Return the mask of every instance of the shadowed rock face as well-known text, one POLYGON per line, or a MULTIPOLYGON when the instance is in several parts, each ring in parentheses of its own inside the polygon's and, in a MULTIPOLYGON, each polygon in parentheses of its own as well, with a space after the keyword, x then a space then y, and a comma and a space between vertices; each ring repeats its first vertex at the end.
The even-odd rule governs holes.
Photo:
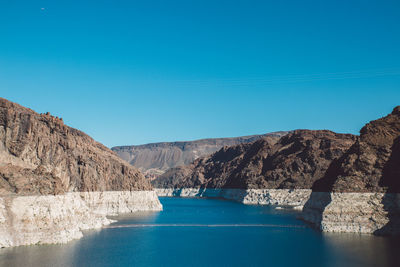
POLYGON ((316 181, 309 199, 305 204, 302 215, 303 219, 312 223, 324 231, 339 232, 352 232, 399 235, 400 229, 400 106, 394 109, 392 113, 387 116, 369 123, 362 128, 358 139, 345 154, 338 159, 333 161, 323 178, 316 181))
POLYGON ((360 132, 360 137, 342 157, 332 164, 330 173, 327 173, 326 177, 315 183, 313 190, 317 191, 352 192, 393 192, 400 193, 400 106, 398 106, 387 116, 369 123, 364 126, 360 132))
POLYGON ((82 132, 64 125, 62 119, 46 114, 40 114, 4 99, 0 98, 0 194, 58 194, 71 191, 103 191, 146 190, 151 189, 151 186, 140 172, 121 159, 112 151, 82 132))
POLYGON ((171 169, 152 182, 156 188, 196 188, 200 187, 211 188, 274 189, 310 189, 315 181, 323 177, 331 162, 343 155, 348 148, 356 141, 357 137, 349 134, 338 134, 328 131, 297 130, 280 138, 278 142, 272 142, 267 138, 263 138, 252 143, 233 146, 223 148, 210 156, 198 159, 189 165, 171 169))
POLYGON ((112 148, 120 157, 141 170, 148 178, 153 179, 163 173, 170 168, 186 165, 190 164, 199 157, 207 156, 217 151, 225 146, 231 146, 244 143, 250 143, 263 138, 268 137, 271 142, 275 142, 281 137, 289 132, 275 132, 262 135, 256 135, 231 138, 223 138, 205 139, 193 141, 177 142, 170 142, 156 143, 134 146, 121 146, 112 148))

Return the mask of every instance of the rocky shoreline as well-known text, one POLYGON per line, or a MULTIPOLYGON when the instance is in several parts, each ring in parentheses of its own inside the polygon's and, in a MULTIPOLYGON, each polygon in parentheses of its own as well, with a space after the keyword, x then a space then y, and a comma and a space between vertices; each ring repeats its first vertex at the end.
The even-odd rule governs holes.
POLYGON ((290 206, 300 210, 312 194, 310 189, 217 189, 185 188, 180 189, 166 188, 155 188, 157 195, 161 197, 202 197, 221 198, 235 201, 251 205, 267 205, 290 206))
POLYGON ((302 219, 314 225, 324 232, 340 232, 369 233, 387 235, 396 235, 400 233, 400 106, 396 106, 387 116, 369 122, 360 131, 360 135, 339 134, 324 130, 296 130, 280 138, 278 142, 272 143, 262 139, 249 144, 244 144, 224 148, 207 157, 201 158, 188 165, 171 169, 152 182, 156 188, 176 188, 172 194, 184 196, 186 188, 204 188, 205 194, 201 193, 197 194, 207 196, 209 188, 223 188, 216 196, 236 200, 244 203, 259 204, 291 205, 297 201, 299 210, 303 204, 302 219), (302 189, 310 190, 305 194, 292 193, 302 189), (242 188, 237 191, 226 190, 225 188, 242 188))
POLYGON ((64 243, 82 237, 82 230, 99 228, 112 222, 106 216, 145 210, 161 210, 162 207, 149 181, 146 180, 142 173, 121 159, 112 151, 83 132, 65 125, 62 119, 47 112, 39 114, 30 109, 4 99, 0 97, 0 247, 8 247, 24 245, 64 243))
POLYGON ((163 210, 158 198, 154 191, 107 191, 105 192, 72 192, 60 195, 49 195, 19 196, 13 195, 0 197, 0 247, 8 247, 24 245, 65 243, 71 240, 83 237, 82 230, 97 229, 114 222, 106 217, 107 216, 146 210, 153 211, 163 210))
POLYGON ((151 183, 141 172, 120 158, 112 151, 82 132, 64 124, 63 120, 48 113, 40 114, 0 97, 0 247, 5 247, 34 244, 59 243, 82 237, 82 230, 99 228, 112 222, 106 216, 145 210, 162 210, 158 196, 203 197, 222 198, 248 204, 285 206, 302 210, 302 219, 311 223, 321 230, 327 232, 347 232, 385 234, 400 234, 400 106, 394 108, 391 114, 367 124, 360 130, 360 136, 336 133, 326 130, 297 130, 278 138, 262 137, 253 142, 222 148, 213 154, 199 158, 188 165, 171 168, 151 183))
POLYGON ((400 234, 400 228, 398 223, 400 219, 400 194, 396 193, 356 193, 320 192, 313 192, 307 202, 304 206, 301 218, 306 221, 311 223, 324 232, 348 232, 365 234, 394 235, 400 234))
POLYGON ((313 192, 309 189, 216 189, 184 188, 180 189, 166 188, 156 188, 155 190, 158 196, 163 197, 192 197, 221 198, 251 205, 272 205, 290 207, 294 209, 301 210, 300 219, 309 222, 323 232, 341 232, 367 234, 400 234, 400 229, 397 223, 390 224, 391 221, 400 221, 400 194, 382 193, 345 193, 323 192, 313 192))

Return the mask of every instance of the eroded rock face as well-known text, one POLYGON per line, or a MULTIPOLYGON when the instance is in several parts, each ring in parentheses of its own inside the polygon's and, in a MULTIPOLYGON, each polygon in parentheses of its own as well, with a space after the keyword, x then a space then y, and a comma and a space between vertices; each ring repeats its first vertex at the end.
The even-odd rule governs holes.
POLYGON ((229 138, 221 138, 205 139, 193 141, 155 143, 135 146, 120 146, 112 148, 120 157, 141 170, 148 178, 153 179, 164 173, 168 169, 189 164, 200 157, 207 156, 217 151, 225 146, 231 146, 244 143, 250 143, 263 138, 268 138, 271 142, 275 142, 281 137, 289 133, 283 131, 261 135, 257 135, 229 138))
POLYGON ((80 131, 64 125, 62 119, 46 114, 40 114, 4 99, 0 98, 0 247, 5 247, 34 244, 57 243, 64 243, 82 236, 82 230, 99 228, 112 222, 105 216, 141 210, 161 210, 162 207, 150 184, 140 172, 121 159, 112 151, 80 131))
POLYGON ((328 131, 297 130, 280 138, 276 143, 264 138, 249 144, 243 144, 229 147, 225 147, 208 157, 200 158, 189 165, 171 169, 152 182, 156 188, 230 188, 253 189, 311 189, 314 182, 324 176, 332 161, 341 157, 356 140, 356 136, 348 134, 338 134, 328 131))
POLYGON ((385 234, 400 234, 400 107, 396 107, 391 114, 378 120, 372 121, 363 127, 360 132, 360 137, 343 156, 336 160, 331 164, 329 172, 321 179, 315 182, 312 193, 303 210, 303 218, 319 227, 322 231, 333 232, 351 232, 385 234))
POLYGON ((151 186, 140 172, 121 159, 113 152, 87 135, 80 131, 65 125, 61 118, 54 117, 49 114, 40 114, 4 99, 0 98, 0 194, 59 194, 74 191, 98 191, 151 190, 151 186))
POLYGON ((360 132, 360 138, 341 161, 339 174, 333 186, 333 191, 338 192, 382 192, 387 191, 400 193, 400 105, 394 109, 392 113, 385 117, 371 122, 364 126, 360 132))
POLYGON ((352 232, 369 234, 373 233, 386 234, 400 234, 399 224, 392 225, 391 221, 393 212, 398 216, 400 212, 400 194, 369 193, 329 192, 313 192, 310 198, 305 204, 302 215, 303 219, 315 225, 325 232, 352 232))
POLYGON ((106 216, 145 210, 146 211, 157 211, 163 209, 154 191, 109 191, 107 192, 74 192, 58 195, 47 195, 25 196, 16 195, 10 196, 0 196, 0 248, 23 245, 38 244, 46 244, 65 243, 71 240, 79 238, 83 236, 82 230, 95 229, 109 224, 113 221, 109 219, 106 216))
POLYGON ((400 193, 400 106, 394 109, 392 113, 385 117, 371 122, 367 124, 361 129, 359 138, 344 155, 335 162, 331 169, 330 176, 315 182, 314 191, 354 192, 391 192, 400 193))

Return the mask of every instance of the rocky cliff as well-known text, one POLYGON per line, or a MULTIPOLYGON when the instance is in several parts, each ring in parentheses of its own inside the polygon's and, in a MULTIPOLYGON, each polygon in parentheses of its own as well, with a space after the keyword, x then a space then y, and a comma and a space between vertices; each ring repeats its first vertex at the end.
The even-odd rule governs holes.
POLYGON ((372 233, 400 233, 400 110, 400 105, 387 116, 369 123, 361 129, 359 138, 346 153, 331 164, 329 172, 322 178, 315 182, 311 196, 304 209, 304 218, 326 231, 344 231, 372 233))
POLYGON ((278 142, 272 142, 267 138, 262 138, 252 143, 242 144, 229 147, 224 147, 210 156, 197 159, 191 164, 171 169, 153 181, 154 186, 158 188, 229 188, 252 189, 310 189, 315 181, 322 178, 333 160, 337 159, 343 155, 356 140, 356 136, 348 134, 338 134, 330 131, 320 130, 322 131, 297 130, 280 138, 278 142))
POLYGON ((148 178, 153 179, 163 173, 170 168, 189 164, 198 158, 212 154, 224 146, 231 146, 244 143, 250 143, 263 138, 268 138, 272 142, 276 142, 279 138, 288 132, 275 132, 262 135, 256 135, 231 138, 223 138, 205 139, 193 141, 177 142, 170 142, 156 143, 134 146, 121 146, 112 148, 119 156, 141 170, 148 178))
MULTIPOLYGON (((89 207, 91 202, 87 194, 94 196, 100 192, 105 196, 109 194, 114 195, 109 191, 131 192, 142 191, 149 196, 148 209, 160 209, 161 206, 150 184, 139 171, 121 159, 112 151, 80 131, 65 125, 62 119, 48 114, 40 114, 5 99, 0 98, 0 221, 2 222, 0 243, 0 247, 25 244, 54 242, 58 240, 64 241, 77 237, 80 230, 104 224, 109 223, 104 214, 98 214, 89 207), (72 220, 86 218, 81 228, 66 221, 72 215, 72 220), (59 214, 56 208, 64 202, 72 205, 59 214), (56 229, 64 229, 61 236, 55 237, 56 229), (34 222, 41 220, 48 223, 40 227, 34 222), (82 195, 71 195, 71 192, 88 192, 82 195)), ((142 203, 136 208, 130 195, 119 194, 113 200, 103 196, 103 203, 96 201, 97 205, 109 205, 120 206, 131 203, 131 210, 142 209, 146 206, 142 203)))
POLYGON ((371 122, 365 125, 360 131, 360 138, 339 161, 337 172, 337 177, 334 182, 332 189, 335 192, 391 192, 400 193, 400 105, 394 109, 392 113, 385 117, 371 122))
POLYGON ((197 159, 192 164, 171 169, 152 182, 160 195, 189 196, 211 196, 237 200, 244 203, 261 204, 287 205, 300 207, 304 206, 302 214, 303 219, 314 224, 323 231, 332 232, 349 232, 387 234, 400 234, 400 105, 386 117, 370 122, 361 129, 360 136, 338 134, 328 131, 316 131, 298 130, 280 138, 278 142, 274 143, 261 139, 252 143, 223 148, 210 156, 197 159))
POLYGON ((122 160, 113 152, 87 135, 80 131, 65 125, 62 119, 46 114, 40 114, 4 99, 0 99, 0 193, 33 194, 56 194, 73 191, 149 190, 151 186, 140 172, 122 160))

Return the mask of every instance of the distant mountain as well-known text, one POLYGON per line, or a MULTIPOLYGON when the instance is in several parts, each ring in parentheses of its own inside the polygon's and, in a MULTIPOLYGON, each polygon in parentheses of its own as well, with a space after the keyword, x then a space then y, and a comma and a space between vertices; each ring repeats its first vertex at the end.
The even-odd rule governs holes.
POLYGON ((160 175, 170 168, 189 164, 198 158, 212 154, 225 146, 230 146, 240 144, 253 142, 262 138, 266 138, 272 143, 276 142, 281 137, 289 133, 285 131, 281 131, 279 132, 274 132, 261 135, 256 135, 228 138, 214 138, 191 141, 153 143, 134 146, 121 146, 113 147, 112 150, 117 153, 120 157, 141 170, 147 177, 152 179, 160 175))
POLYGON ((152 182, 156 188, 229 188, 252 189, 310 189, 315 181, 323 177, 332 161, 343 155, 353 144, 358 137, 350 134, 339 134, 325 130, 312 131, 308 130, 297 130, 284 136, 277 141, 273 142, 267 136, 251 143, 241 144, 223 148, 211 155, 196 160, 191 164, 170 169, 152 182))
POLYGON ((265 138, 261 138, 253 142, 222 148, 211 155, 200 158, 190 164, 170 169, 151 183, 157 188, 230 188, 253 189, 312 189, 316 192, 352 192, 361 193, 378 192, 400 193, 400 106, 393 108, 392 113, 380 119, 369 122, 360 131, 360 136, 348 134, 339 134, 325 130, 296 130, 273 142, 265 138))

